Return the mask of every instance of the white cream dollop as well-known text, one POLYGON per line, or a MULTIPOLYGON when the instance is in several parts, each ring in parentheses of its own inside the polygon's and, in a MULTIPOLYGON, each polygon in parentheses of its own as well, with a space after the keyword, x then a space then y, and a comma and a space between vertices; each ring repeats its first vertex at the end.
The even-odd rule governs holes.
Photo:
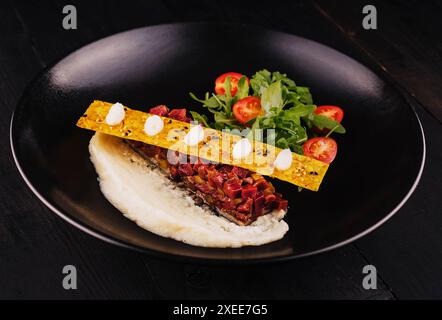
POLYGON ((290 149, 285 149, 281 151, 280 151, 275 160, 274 164, 277 169, 282 170, 286 170, 290 168, 292 163, 292 153, 290 149))
POLYGON ((156 135, 157 134, 163 130, 164 124, 163 120, 160 116, 156 115, 153 115, 147 118, 144 126, 144 130, 147 135, 152 136, 156 135))
POLYGON ((250 154, 252 150, 252 146, 250 142, 247 138, 244 138, 235 143, 235 144, 233 148, 232 155, 234 159, 241 159, 246 157, 250 154))
POLYGON ((113 125, 117 125, 123 121, 125 117, 125 112, 124 108, 122 104, 117 102, 118 103, 113 104, 109 110, 109 111, 105 119, 105 123, 112 126, 113 125))
POLYGON ((191 128, 184 138, 184 143, 189 146, 193 146, 196 145, 201 142, 204 138, 204 130, 202 126, 200 125, 196 125, 191 128))

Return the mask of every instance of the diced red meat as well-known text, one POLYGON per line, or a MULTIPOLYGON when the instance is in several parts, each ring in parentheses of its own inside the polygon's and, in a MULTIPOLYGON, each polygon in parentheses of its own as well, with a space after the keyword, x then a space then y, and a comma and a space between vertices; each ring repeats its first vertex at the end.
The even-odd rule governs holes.
POLYGON ((277 199, 276 202, 276 204, 275 209, 280 210, 287 210, 288 206, 288 201, 286 200, 281 199, 277 199))
POLYGON ((223 192, 222 188, 216 188, 216 189, 213 194, 212 196, 218 200, 221 201, 222 201, 226 198, 229 198, 227 197, 226 197, 224 191, 223 192))
POLYGON ((241 196, 244 199, 248 198, 252 198, 252 199, 256 196, 257 192, 257 188, 251 185, 247 185, 247 186, 242 187, 241 196))
POLYGON ((204 179, 206 178, 207 174, 207 168, 206 166, 202 164, 203 165, 198 165, 197 168, 197 172, 200 177, 204 179))
POLYGON ((195 190, 195 178, 192 176, 185 176, 184 178, 183 176, 183 181, 187 187, 193 190, 194 188, 195 190))
POLYGON ((191 162, 189 163, 192 163, 193 167, 193 168, 196 174, 198 172, 198 168, 203 165, 201 162, 198 161, 194 163, 191 162))
POLYGON ((195 187, 200 191, 205 194, 211 194, 209 193, 213 192, 213 188, 211 187, 207 184, 196 184, 195 187))
POLYGON ((185 122, 190 122, 191 119, 187 116, 187 110, 185 109, 172 109, 167 116, 173 119, 185 122))
POLYGON ((179 179, 180 175, 178 172, 178 168, 174 166, 170 166, 169 169, 170 175, 172 179, 177 180, 179 179))
POLYGON ((225 178, 224 174, 216 172, 216 173, 211 172, 211 174, 209 178, 209 181, 213 183, 216 186, 222 189, 225 178))
POLYGON ((229 210, 234 210, 236 209, 236 205, 231 198, 228 198, 226 197, 222 199, 220 203, 222 209, 229 210))
POLYGON ((249 171, 249 170, 239 167, 233 167, 231 172, 235 174, 240 178, 244 178, 248 175, 249 171))
POLYGON ((270 186, 268 182, 263 178, 262 178, 258 180, 252 185, 258 188, 258 190, 263 190, 269 187, 270 186))
POLYGON ((164 105, 158 105, 158 106, 151 108, 149 111, 150 114, 154 114, 156 115, 165 117, 166 116, 169 114, 169 109, 164 105))
POLYGON ((218 169, 219 172, 223 173, 227 173, 231 172, 232 168, 232 166, 228 165, 221 165, 218 169))
POLYGON ((253 178, 251 177, 247 177, 243 179, 243 184, 245 185, 249 185, 253 184, 253 178))
POLYGON ((236 182, 241 185, 242 184, 242 180, 238 178, 236 174, 232 173, 229 173, 226 175, 228 180, 231 182, 236 182))
POLYGON ((192 164, 188 163, 184 164, 180 164, 178 167, 178 173, 184 176, 189 176, 193 175, 193 168, 192 164))
POLYGON ((276 200, 276 196, 274 194, 270 194, 266 196, 265 197, 265 204, 268 205, 270 203, 274 202, 276 200))
POLYGON ((236 198, 240 196, 241 192, 242 189, 240 184, 237 181, 233 180, 229 180, 223 183, 223 190, 226 195, 231 198, 236 198))
POLYGON ((237 210, 240 212, 244 213, 248 213, 248 214, 252 213, 253 201, 251 198, 249 198, 242 203, 238 205, 237 210))
POLYGON ((245 213, 236 212, 236 214, 235 215, 238 220, 245 222, 250 221, 251 214, 249 213, 245 214, 245 213))
POLYGON ((254 201, 254 214, 258 216, 262 215, 265 205, 265 199, 263 194, 262 193, 258 193, 255 198, 254 201))

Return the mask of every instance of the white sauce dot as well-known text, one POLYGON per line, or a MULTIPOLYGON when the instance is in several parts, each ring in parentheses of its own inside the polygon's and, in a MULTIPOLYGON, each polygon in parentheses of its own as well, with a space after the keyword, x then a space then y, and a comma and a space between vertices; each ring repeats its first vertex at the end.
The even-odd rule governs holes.
POLYGON ((292 163, 292 153, 290 149, 285 149, 281 151, 280 152, 276 158, 275 162, 274 163, 275 167, 280 170, 286 170, 290 168, 292 163))
POLYGON ((156 135, 157 134, 163 130, 164 124, 163 120, 160 116, 156 115, 153 115, 147 118, 144 126, 144 130, 147 135, 152 136, 156 135))
POLYGON ((184 138, 184 143, 189 146, 193 146, 196 145, 201 142, 204 138, 204 130, 201 125, 196 125, 191 128, 184 138))
POLYGON ((111 106, 111 107, 105 119, 105 123, 112 126, 117 125, 123 121, 125 117, 125 111, 123 105, 120 103, 116 103, 111 106))
POLYGON ((241 159, 246 157, 250 154, 252 150, 252 146, 250 142, 247 138, 244 138, 235 143, 235 144, 233 148, 232 155, 234 159, 241 159))

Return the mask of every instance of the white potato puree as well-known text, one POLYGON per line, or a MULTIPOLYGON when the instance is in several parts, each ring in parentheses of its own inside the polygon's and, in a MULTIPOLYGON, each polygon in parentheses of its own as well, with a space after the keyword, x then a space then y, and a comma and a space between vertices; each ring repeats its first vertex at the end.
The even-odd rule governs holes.
POLYGON ((288 224, 282 220, 285 212, 277 211, 262 217, 249 226, 239 226, 225 219, 214 214, 208 208, 196 206, 193 199, 183 190, 177 187, 157 169, 152 169, 146 165, 146 161, 128 147, 121 139, 104 134, 96 133, 92 138, 89 145, 91 159, 97 172, 101 190, 107 199, 128 218, 132 220, 141 227, 151 232, 196 246, 213 247, 238 247, 264 244, 281 239, 288 230, 288 224))

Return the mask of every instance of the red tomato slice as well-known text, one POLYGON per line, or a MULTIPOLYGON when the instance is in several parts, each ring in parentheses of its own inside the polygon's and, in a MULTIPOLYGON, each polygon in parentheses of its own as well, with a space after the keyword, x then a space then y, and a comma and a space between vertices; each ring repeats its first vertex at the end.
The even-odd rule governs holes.
MULTIPOLYGON (((236 93, 238 89, 237 84, 238 86, 238 81, 240 80, 243 75, 239 73, 233 72, 229 72, 223 74, 216 79, 215 84, 215 93, 219 95, 223 95, 225 94, 224 83, 227 77, 230 77, 231 92, 231 96, 235 96, 236 93)), ((246 76, 246 80, 249 84, 249 80, 246 76)))
POLYGON ((324 116, 328 118, 336 121, 340 123, 341 123, 342 120, 344 115, 344 112, 340 107, 336 106, 320 106, 315 109, 314 113, 320 115, 324 116))
MULTIPOLYGON (((320 115, 324 116, 328 118, 336 121, 340 124, 342 120, 344 115, 344 112, 340 107, 336 106, 320 106, 315 109, 314 113, 320 115)), ((327 129, 323 129, 313 128, 315 132, 322 134, 326 134, 331 130, 327 129)))
POLYGON ((318 160, 327 163, 331 163, 335 159, 337 152, 337 145, 336 141, 331 138, 327 137, 317 137, 308 140, 304 143, 303 147, 304 155, 318 160))
POLYGON ((260 99, 253 96, 249 96, 238 101, 234 104, 233 108, 233 112, 234 116, 239 123, 245 124, 249 121, 257 117, 262 113, 262 109, 260 103, 260 99))

